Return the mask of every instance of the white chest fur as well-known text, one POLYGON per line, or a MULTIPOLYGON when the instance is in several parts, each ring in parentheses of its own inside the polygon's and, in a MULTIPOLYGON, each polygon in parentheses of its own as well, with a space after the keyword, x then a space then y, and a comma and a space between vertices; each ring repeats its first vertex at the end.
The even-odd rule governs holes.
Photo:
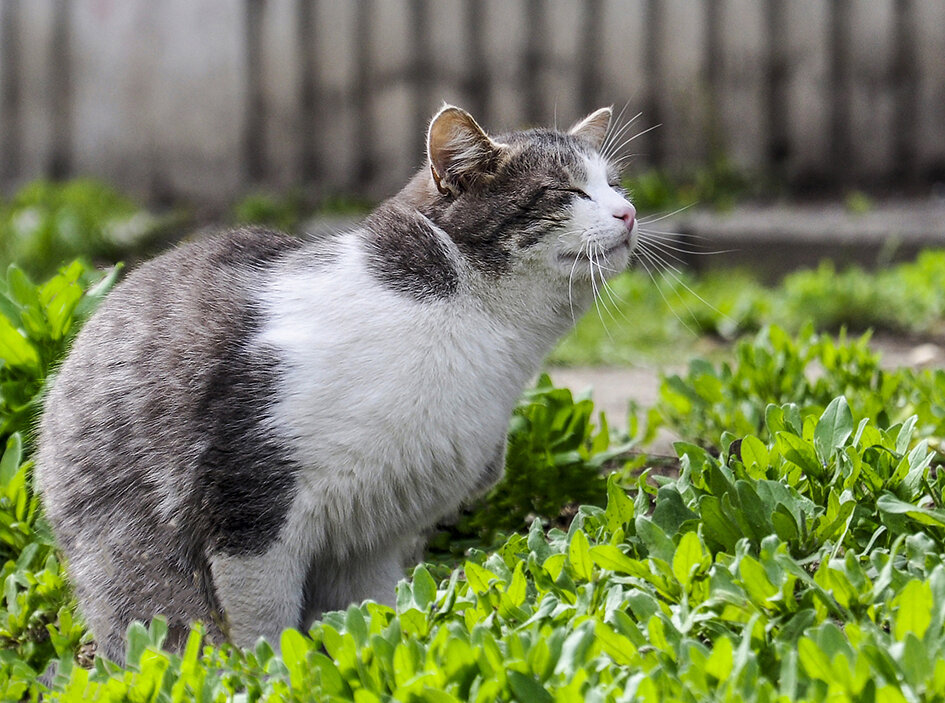
MULTIPOLYGON (((257 342, 276 348, 287 362, 271 420, 275 430, 289 441, 303 470, 295 508, 359 531, 351 536, 352 548, 416 533, 457 508, 480 482, 483 470, 504 443, 508 419, 518 396, 559 332, 546 326, 520 325, 514 315, 499 316, 464 287, 448 299, 419 302, 381 287, 367 270, 356 237, 344 239, 339 258, 326 271, 289 271, 262 294, 268 319, 257 342)), ((344 551, 345 538, 336 533, 315 536, 344 551)), ((511 305, 529 304, 517 294, 511 305)))

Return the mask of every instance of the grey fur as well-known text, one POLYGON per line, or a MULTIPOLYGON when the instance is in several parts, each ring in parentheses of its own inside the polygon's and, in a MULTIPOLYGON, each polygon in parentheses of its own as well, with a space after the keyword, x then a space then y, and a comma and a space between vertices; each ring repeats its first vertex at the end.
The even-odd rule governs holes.
POLYGON ((41 429, 36 478, 43 495, 47 515, 68 558, 76 592, 101 650, 112 659, 122 660, 124 630, 132 619, 148 620, 158 611, 169 617, 171 647, 181 643, 190 621, 201 618, 218 639, 220 618, 206 560, 211 551, 259 552, 280 526, 292 495, 292 466, 271 440, 258 438, 258 421, 271 399, 271 374, 278 359, 245 359, 240 346, 256 324, 246 292, 254 288, 271 263, 299 248, 299 241, 263 230, 242 230, 185 246, 144 265, 117 288, 79 335, 48 396, 41 429))
MULTIPOLYGON (((181 247, 142 266, 117 287, 78 336, 49 393, 41 426, 36 478, 85 615, 104 655, 120 661, 128 623, 160 613, 169 618, 171 647, 181 647, 190 621, 202 619, 214 641, 228 638, 243 646, 263 634, 275 643, 282 627, 307 625, 317 614, 362 598, 389 600, 405 556, 416 553, 418 534, 471 495, 485 490, 502 476, 505 449, 501 412, 510 409, 529 371, 522 360, 496 357, 494 365, 514 367, 517 386, 505 396, 485 439, 464 455, 457 446, 469 432, 437 438, 443 447, 419 475, 464 483, 458 499, 452 486, 428 485, 418 496, 411 472, 387 471, 373 494, 346 495, 344 504, 326 501, 326 514, 305 513, 313 485, 327 486, 326 494, 357 483, 349 466, 298 465, 299 442, 321 442, 321 435, 300 437, 274 420, 292 363, 257 339, 271 312, 261 307, 259 292, 331 267, 345 246, 358 245, 367 271, 380 287, 430 311, 448 303, 473 277, 487 298, 494 283, 511 272, 516 258, 561 228, 578 193, 572 186, 593 146, 580 135, 538 130, 489 139, 465 113, 455 123, 470 126, 476 138, 453 145, 449 128, 438 131, 437 169, 423 168, 401 193, 380 207, 350 238, 326 236, 310 243, 265 230, 245 229, 181 247), (363 534, 365 526, 379 522, 391 534, 363 534), (308 532, 339 543, 306 542, 308 532)), ((569 295, 553 303, 555 319, 535 334, 547 345, 570 324, 569 295)), ((398 341, 365 337, 356 343, 392 345, 398 341)), ((390 417, 395 422, 398 398, 390 398, 390 417)))

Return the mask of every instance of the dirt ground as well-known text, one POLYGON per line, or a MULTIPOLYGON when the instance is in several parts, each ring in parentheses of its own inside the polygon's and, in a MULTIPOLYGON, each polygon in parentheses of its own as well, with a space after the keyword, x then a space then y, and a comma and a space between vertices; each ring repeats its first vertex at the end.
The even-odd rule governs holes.
MULTIPOLYGON (((627 420, 628 403, 633 400, 643 407, 650 407, 657 401, 660 371, 670 374, 682 372, 685 367, 674 367, 664 368, 639 366, 618 368, 602 367, 552 367, 547 371, 556 385, 568 387, 575 393, 591 388, 596 408, 606 413, 609 424, 614 427, 624 427, 627 420)), ((945 367, 945 343, 921 342, 896 338, 891 336, 878 336, 871 341, 871 346, 882 355, 882 367, 889 368, 908 366, 919 368, 945 367)), ((679 438, 667 431, 662 431, 650 450, 657 454, 673 454, 672 443, 679 438)))

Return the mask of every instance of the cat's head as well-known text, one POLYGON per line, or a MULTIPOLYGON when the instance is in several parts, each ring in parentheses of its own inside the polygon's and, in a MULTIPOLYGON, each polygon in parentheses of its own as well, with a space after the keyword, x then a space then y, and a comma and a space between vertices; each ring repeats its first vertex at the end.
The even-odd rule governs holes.
POLYGON ((434 116, 428 131, 428 173, 418 176, 427 180, 425 212, 454 239, 469 261, 488 274, 501 274, 518 266, 541 267, 549 274, 573 281, 611 275, 625 269, 637 240, 636 212, 620 185, 617 171, 601 152, 611 122, 611 108, 597 110, 566 131, 538 129, 488 136, 467 111, 447 105, 434 116))

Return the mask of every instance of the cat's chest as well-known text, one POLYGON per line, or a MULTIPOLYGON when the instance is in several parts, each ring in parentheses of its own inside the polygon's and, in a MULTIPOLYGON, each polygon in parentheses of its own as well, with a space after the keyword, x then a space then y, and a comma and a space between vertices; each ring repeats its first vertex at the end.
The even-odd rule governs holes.
POLYGON ((269 318, 258 341, 275 348, 284 360, 279 394, 271 415, 277 431, 292 438, 299 462, 316 470, 323 465, 376 466, 380 471, 409 467, 426 475, 445 470, 468 475, 470 482, 495 453, 496 444, 503 442, 511 409, 543 351, 533 350, 515 331, 494 322, 481 310, 457 297, 448 301, 419 303, 379 288, 363 270, 354 265, 332 274, 284 281, 270 293, 269 318))

